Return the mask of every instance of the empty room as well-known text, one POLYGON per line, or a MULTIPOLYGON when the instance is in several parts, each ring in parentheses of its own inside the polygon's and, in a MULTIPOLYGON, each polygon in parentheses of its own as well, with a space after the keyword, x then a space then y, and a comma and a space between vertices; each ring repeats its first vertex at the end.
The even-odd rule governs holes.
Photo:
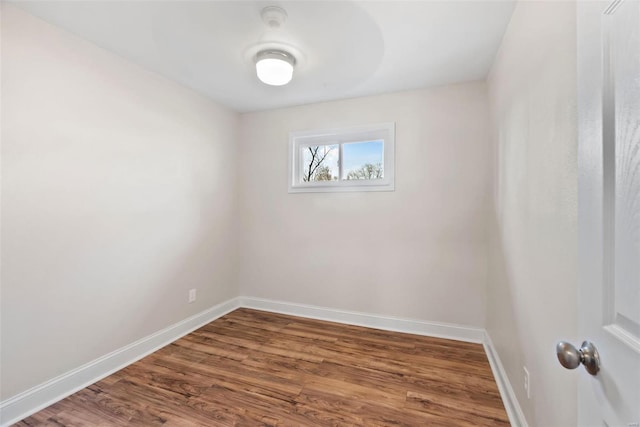
POLYGON ((1 0, 0 5, 0 426, 640 426, 640 0, 560 1, 529 0, 416 1, 1 0))

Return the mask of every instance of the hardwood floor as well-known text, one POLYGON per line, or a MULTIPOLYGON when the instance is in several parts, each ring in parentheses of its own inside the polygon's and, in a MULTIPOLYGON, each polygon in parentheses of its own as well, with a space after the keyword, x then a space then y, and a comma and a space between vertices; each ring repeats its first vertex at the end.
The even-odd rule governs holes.
POLYGON ((426 426, 499 426, 510 425, 482 345, 357 327, 239 308, 132 365, 19 422, 16 426, 153 426, 426 426))

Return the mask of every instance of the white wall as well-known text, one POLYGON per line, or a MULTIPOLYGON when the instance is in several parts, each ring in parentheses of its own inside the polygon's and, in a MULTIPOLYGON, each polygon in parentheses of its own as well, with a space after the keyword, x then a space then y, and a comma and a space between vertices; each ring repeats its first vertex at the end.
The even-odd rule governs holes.
POLYGON ((486 226, 489 207, 489 140, 486 87, 483 82, 317 104, 241 115, 239 179, 240 189, 241 250, 239 284, 242 295, 409 318, 477 326, 483 326, 485 313, 485 287, 488 263, 486 226), (338 193, 287 193, 288 132, 390 121, 396 122, 396 171, 394 192, 338 193))
POLYGON ((188 90, 11 7, 2 4, 2 298, 1 305, 2 367, 1 400, 132 342, 235 295, 235 172, 237 115, 188 90), (186 304, 188 288, 198 288, 198 302, 186 304))
POLYGON ((554 346, 559 339, 567 339, 579 343, 576 335, 577 263, 577 155, 576 90, 576 25, 575 2, 518 2, 488 81, 495 158, 495 214, 492 223, 492 255, 487 300, 487 327, 530 425, 549 426, 576 426, 576 373, 562 369, 556 360, 554 346), (532 398, 527 399, 523 386, 523 366, 527 366, 531 376, 532 398))

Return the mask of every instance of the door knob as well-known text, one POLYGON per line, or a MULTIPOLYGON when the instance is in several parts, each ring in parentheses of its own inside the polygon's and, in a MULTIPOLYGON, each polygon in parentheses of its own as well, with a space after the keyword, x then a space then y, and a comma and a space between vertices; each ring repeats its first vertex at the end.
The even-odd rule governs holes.
POLYGON ((595 376, 599 370, 600 360, 596 347, 590 341, 584 341, 580 349, 576 349, 572 344, 563 341, 559 341, 556 347, 557 356, 559 361, 562 366, 568 369, 575 369, 582 363, 585 367, 585 368, 590 374, 595 376))

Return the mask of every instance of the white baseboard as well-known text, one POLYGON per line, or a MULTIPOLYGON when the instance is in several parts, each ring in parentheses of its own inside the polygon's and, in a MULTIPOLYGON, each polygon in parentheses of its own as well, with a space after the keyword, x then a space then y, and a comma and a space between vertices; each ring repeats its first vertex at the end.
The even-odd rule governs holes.
POLYGON ((483 344, 512 426, 528 427, 507 376, 489 336, 484 329, 459 325, 393 317, 300 304, 249 297, 237 297, 224 302, 115 351, 1 402, 0 403, 0 427, 8 426, 36 412, 129 365, 202 326, 238 308, 243 307, 321 320, 406 333, 444 338, 483 344))
POLYGON ((359 312, 340 310, 324 307, 278 301, 249 297, 239 297, 239 303, 243 307, 315 319, 353 325, 399 332, 444 338, 477 343, 484 343, 485 329, 445 323, 431 322, 387 316, 383 316, 359 312))
POLYGON ((484 347, 504 405, 508 415, 511 425, 515 427, 528 427, 527 423, 512 386, 505 371, 498 354, 488 333, 485 330, 484 347))
POLYGON ((148 336, 50 380, 10 398, 0 403, 0 427, 8 426, 72 394, 129 365, 202 326, 238 308, 238 298, 233 298, 148 336))

